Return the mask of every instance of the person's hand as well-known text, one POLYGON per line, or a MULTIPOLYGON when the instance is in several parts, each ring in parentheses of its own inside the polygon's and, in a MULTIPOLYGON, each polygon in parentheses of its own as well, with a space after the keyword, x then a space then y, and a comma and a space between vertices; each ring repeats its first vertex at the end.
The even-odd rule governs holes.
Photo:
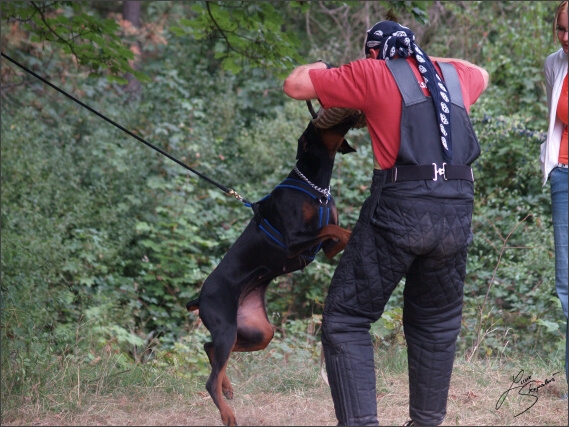
POLYGON ((321 60, 315 61, 317 62, 321 62, 325 64, 327 69, 333 68, 335 67, 331 64, 320 59, 321 60))

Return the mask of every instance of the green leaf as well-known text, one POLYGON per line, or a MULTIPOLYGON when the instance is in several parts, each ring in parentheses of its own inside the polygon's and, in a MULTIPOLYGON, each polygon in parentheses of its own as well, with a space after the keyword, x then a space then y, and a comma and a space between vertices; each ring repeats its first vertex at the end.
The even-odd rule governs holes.
MULTIPOLYGON (((187 34, 185 30, 178 26, 172 26, 169 28, 170 32, 174 33, 176 36, 181 37, 187 34)), ((182 21, 181 23, 183 23, 182 21)))
POLYGON ((558 330, 559 330, 559 324, 555 322, 550 321, 541 319, 538 319, 537 322, 539 325, 544 326, 547 328, 547 332, 554 332, 558 330))

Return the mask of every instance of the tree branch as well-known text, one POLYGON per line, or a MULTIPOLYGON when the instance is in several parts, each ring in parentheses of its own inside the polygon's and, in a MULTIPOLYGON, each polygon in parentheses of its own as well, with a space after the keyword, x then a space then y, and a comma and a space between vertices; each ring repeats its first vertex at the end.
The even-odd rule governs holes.
POLYGON ((32 5, 40 15, 42 21, 48 30, 62 43, 67 45, 70 49, 73 55, 78 59, 78 56, 75 51, 73 47, 73 44, 68 41, 62 37, 48 24, 47 19, 44 14, 42 10, 36 5, 34 1, 30 1, 32 5))

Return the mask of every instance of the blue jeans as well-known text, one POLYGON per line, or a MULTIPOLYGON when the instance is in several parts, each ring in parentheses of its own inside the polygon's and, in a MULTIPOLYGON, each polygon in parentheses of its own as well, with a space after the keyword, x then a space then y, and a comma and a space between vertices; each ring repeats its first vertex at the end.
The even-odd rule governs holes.
MULTIPOLYGON (((567 320, 568 314, 568 168, 554 168, 549 177, 551 186, 552 216, 554 232, 555 254, 555 268, 556 288, 557 294, 560 300, 564 314, 567 320)), ((565 362, 566 372, 566 377, 569 382, 569 364, 568 360, 569 348, 566 331, 566 358, 565 362)), ((569 321, 568 323, 568 332, 569 330, 569 321)))

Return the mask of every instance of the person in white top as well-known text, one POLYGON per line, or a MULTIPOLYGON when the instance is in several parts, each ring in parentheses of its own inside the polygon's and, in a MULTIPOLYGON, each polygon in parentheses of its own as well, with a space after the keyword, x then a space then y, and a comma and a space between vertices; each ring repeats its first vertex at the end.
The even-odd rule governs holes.
MULTIPOLYGON (((541 154, 540 158, 543 175, 543 186, 549 179, 551 189, 552 217, 554 232, 555 254, 555 269, 556 289, 566 320, 568 316, 568 135, 567 127, 568 120, 568 1, 562 1, 557 8, 553 24, 554 28, 554 36, 561 45, 560 49, 546 58, 544 65, 544 69, 549 117, 549 123, 546 141, 541 146, 541 154)), ((569 346, 566 333, 566 354, 565 359, 566 379, 569 379, 568 362, 569 346)))

